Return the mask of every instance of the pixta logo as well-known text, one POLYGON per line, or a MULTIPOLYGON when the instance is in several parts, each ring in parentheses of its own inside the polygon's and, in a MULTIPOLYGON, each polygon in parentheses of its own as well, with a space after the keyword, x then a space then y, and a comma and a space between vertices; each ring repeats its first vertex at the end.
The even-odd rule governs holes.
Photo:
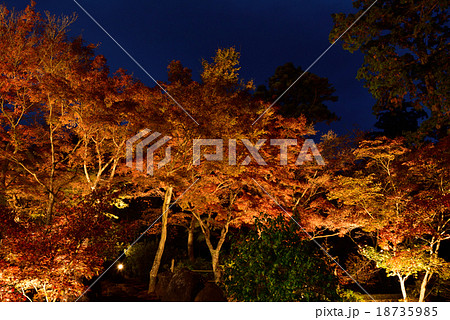
MULTIPOLYGON (((171 139, 171 137, 165 136, 159 140, 152 144, 150 144, 162 134, 157 132, 150 134, 151 130, 147 129, 144 129, 126 141, 126 166, 133 168, 133 147, 136 142, 142 139, 139 143, 136 144, 136 169, 144 173, 144 160, 143 156, 144 150, 147 146, 146 153, 146 173, 153 176, 154 170, 153 166, 154 158, 153 156, 155 151, 171 139)), ((165 150, 165 156, 157 165, 158 169, 162 168, 165 165, 170 162, 171 158, 171 149, 168 145, 165 150)))
MULTIPOLYGON (((146 174, 153 175, 154 171, 154 152, 170 140, 170 136, 164 136, 159 140, 152 144, 162 133, 157 132, 151 133, 150 129, 145 129, 126 141, 126 165, 133 168, 133 150, 135 145, 136 158, 135 159, 137 170, 144 172, 144 161, 147 164, 146 169, 146 174), (145 161, 143 156, 145 147, 147 156, 145 161)), ((194 139, 193 144, 193 165, 201 165, 201 146, 215 146, 215 153, 203 154, 204 159, 208 161, 222 161, 224 157, 224 143, 223 139, 194 139)), ((313 161, 313 157, 317 164, 323 166, 325 163, 317 147, 312 139, 306 139, 298 156, 295 163, 297 165, 302 165, 304 162, 313 161)), ((259 139, 254 145, 247 139, 239 139, 250 153, 239 165, 246 166, 254 159, 258 165, 265 166, 268 165, 259 152, 260 149, 268 139, 259 139)), ((270 139, 270 145, 279 147, 280 153, 280 165, 288 165, 288 146, 293 146, 297 145, 297 139, 270 139)), ((228 139, 228 161, 229 165, 238 165, 236 151, 237 139, 228 139)), ((171 150, 169 145, 165 150, 165 156, 157 165, 158 170, 171 161, 171 150)))
MULTIPOLYGON (((209 161, 223 161, 223 139, 195 139, 193 147, 193 165, 200 165, 201 161, 201 146, 215 146, 215 154, 204 154, 204 158, 209 161)), ((295 165, 301 165, 305 162, 312 161, 311 153, 318 165, 326 165, 317 147, 312 139, 306 139, 298 156, 295 165)), ((247 166, 251 161, 252 156, 258 165, 266 166, 267 164, 259 152, 260 149, 267 140, 268 139, 259 139, 254 145, 247 139, 241 139, 241 141, 249 152, 251 154, 245 158, 240 165, 247 166)), ((288 161, 288 146, 293 146, 297 145, 297 139, 270 139, 270 146, 278 146, 280 149, 280 165, 287 165, 288 161)), ((230 165, 237 165, 236 152, 237 139, 230 139, 228 142, 229 157, 228 161, 230 165)))

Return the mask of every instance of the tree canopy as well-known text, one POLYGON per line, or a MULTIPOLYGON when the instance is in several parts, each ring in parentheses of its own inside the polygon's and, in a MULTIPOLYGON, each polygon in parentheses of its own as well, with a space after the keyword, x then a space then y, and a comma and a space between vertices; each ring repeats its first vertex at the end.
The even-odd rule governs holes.
POLYGON ((308 122, 313 124, 324 121, 328 123, 339 119, 336 114, 328 109, 328 103, 337 101, 338 97, 334 95, 335 90, 326 78, 321 77, 312 73, 308 72, 303 75, 304 72, 301 67, 296 67, 293 63, 289 62, 276 68, 274 75, 269 78, 268 84, 268 88, 264 85, 258 86, 254 95, 270 103, 276 102, 277 98, 278 113, 285 117, 291 117, 296 118, 302 115, 306 118, 308 122))
MULTIPOLYGON (((448 96, 450 91, 449 62, 448 58, 450 47, 449 40, 450 32, 448 24, 448 10, 449 2, 445 0, 430 1, 424 0, 419 1, 411 0, 402 1, 390 0, 382 0, 377 2, 342 38, 344 49, 353 52, 358 51, 364 54, 364 62, 357 74, 357 78, 363 80, 366 87, 377 101, 373 108, 374 114, 379 115, 384 111, 402 108, 405 102, 417 110, 425 110, 430 116, 421 126, 421 135, 429 135, 435 137, 448 136, 450 111, 448 96)), ((353 0, 353 6, 359 11, 354 14, 337 13, 333 15, 334 26, 329 36, 331 42, 336 39, 374 2, 370 0, 353 0)))
MULTIPOLYGON (((75 18, 38 13, 33 2, 22 12, 10 12, 0 5, 0 256, 0 301, 77 301, 124 254, 136 270, 148 270, 150 294, 154 294, 167 260, 172 259, 171 273, 179 266, 201 264, 213 272, 204 279, 225 287, 230 299, 244 301, 341 301, 354 294, 343 289, 356 287, 355 280, 364 279, 372 286, 384 284, 368 273, 381 269, 398 281, 404 300, 425 301, 436 284, 448 281, 450 270, 445 244, 450 238, 450 152, 448 94, 448 46, 447 1, 379 1, 343 38, 345 50, 363 52, 365 59, 358 75, 378 101, 374 109, 384 132, 338 135, 330 131, 316 143, 309 137, 315 134, 313 123, 338 120, 327 104, 337 100, 329 80, 307 72, 284 94, 304 71, 290 62, 278 68, 267 86, 254 91, 254 85, 240 76, 240 53, 234 47, 218 49, 212 58, 203 58, 199 79, 177 59, 168 64, 168 80, 150 88, 122 69, 112 73, 104 56, 96 54, 96 46, 84 43, 82 37, 70 38, 68 28, 75 18), (148 142, 148 133, 163 139, 163 144, 142 162, 125 156, 148 142), (420 137, 413 144, 406 141, 416 130, 420 137), (166 244, 177 249, 167 253, 166 244), (420 123, 426 111, 430 117, 420 123), (157 166, 170 155, 170 161, 157 166), (135 251, 129 248, 140 241, 135 251), (341 269, 349 264, 351 272, 341 269), (263 116, 254 124, 257 115, 263 116)), ((336 39, 358 15, 336 14, 330 39, 336 39)), ((353 1, 360 12, 370 5, 369 1, 353 1)))

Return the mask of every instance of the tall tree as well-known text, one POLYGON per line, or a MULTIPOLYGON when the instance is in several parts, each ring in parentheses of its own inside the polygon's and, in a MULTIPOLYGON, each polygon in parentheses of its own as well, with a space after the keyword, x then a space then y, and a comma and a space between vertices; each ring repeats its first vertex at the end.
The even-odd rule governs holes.
POLYGON ((252 128, 253 115, 260 113, 267 109, 269 104, 253 98, 249 91, 252 87, 252 82, 245 82, 239 78, 239 53, 232 48, 218 50, 212 62, 203 61, 202 85, 196 90, 198 119, 202 125, 198 127, 198 138, 218 140, 223 157, 210 161, 204 159, 204 155, 217 153, 216 146, 202 146, 194 161, 198 164, 195 172, 201 179, 188 194, 184 195, 180 202, 183 209, 192 213, 205 237, 206 244, 210 252, 216 281, 220 281, 220 254, 230 229, 253 223, 255 217, 264 212, 271 216, 280 215, 282 211, 277 202, 285 207, 292 207, 296 187, 292 186, 295 180, 296 158, 280 156, 282 150, 289 148, 289 153, 300 154, 304 135, 313 132, 303 116, 287 119, 275 113, 275 109, 269 110, 256 126, 252 128), (260 188, 264 188, 276 197, 276 201, 268 201, 266 193, 260 188), (287 145, 281 146, 281 142, 275 139, 290 139, 287 145), (267 140, 267 145, 262 146, 267 140))
MULTIPOLYGON (((4 54, 0 63, 2 85, 0 124, 2 149, 0 153, 3 186, 26 179, 34 195, 24 191, 20 197, 32 196, 47 204, 46 214, 47 223, 51 223, 55 203, 69 187, 94 191, 105 179, 110 185, 120 159, 124 157, 126 140, 130 135, 129 128, 133 122, 129 114, 140 101, 143 89, 141 84, 121 70, 111 76, 105 58, 94 53, 95 46, 84 44, 81 36, 71 41, 67 37, 67 29, 75 17, 57 18, 48 14, 43 18, 31 4, 21 13, 9 13, 5 7, 1 7, 2 43, 4 54), (84 174, 85 182, 79 172, 80 168, 84 174), (6 181, 7 171, 11 180, 6 181), (42 201, 43 193, 48 199, 42 201), (15 173, 11 171, 13 165, 15 173)), ((17 192, 11 192, 8 197, 18 197, 17 192)))
POLYGON ((6 147, 2 153, 3 160, 18 167, 20 171, 33 180, 31 189, 41 189, 47 198, 45 212, 47 223, 51 223, 55 203, 58 192, 72 177, 70 170, 65 170, 73 165, 67 159, 73 155, 78 145, 72 143, 70 134, 66 129, 65 117, 71 104, 70 75, 74 66, 79 66, 83 58, 66 38, 67 27, 72 23, 74 17, 62 17, 58 19, 49 14, 44 18, 36 12, 32 3, 21 13, 10 13, 2 5, 2 41, 4 52, 2 63, 2 111, 1 116, 5 125, 2 129, 6 129, 5 138, 6 147))
POLYGON ((73 89, 77 96, 77 103, 72 106, 70 112, 67 116, 71 130, 75 133, 80 144, 77 155, 81 159, 85 181, 82 185, 87 186, 88 192, 94 192, 98 187, 111 186, 118 167, 119 161, 125 157, 125 149, 126 140, 132 136, 135 122, 133 119, 135 106, 142 101, 140 97, 146 89, 142 84, 120 69, 111 76, 104 56, 96 56, 89 65, 89 69, 85 69, 78 73, 73 84, 73 89))
MULTIPOLYGON (((375 3, 348 32, 343 35, 343 48, 351 52, 359 51, 364 54, 364 62, 357 74, 357 78, 364 80, 364 84, 377 100, 376 105, 372 108, 376 114, 396 108, 401 108, 404 102, 410 103, 415 109, 420 110, 424 109, 430 111, 430 118, 421 125, 422 136, 428 134, 439 138, 448 134, 450 127, 450 108, 449 101, 450 84, 448 72, 449 68, 449 62, 448 58, 450 47, 449 41, 448 10, 449 2, 445 0, 437 0, 433 1, 423 0, 418 1, 412 0, 403 1, 389 0, 382 0, 375 3)), ((330 34, 330 42, 336 39, 374 2, 370 0, 353 0, 353 6, 360 11, 354 14, 337 13, 333 15, 334 27, 330 34)))
MULTIPOLYGON (((144 172, 124 168, 126 173, 132 173, 130 177, 124 178, 129 188, 127 196, 136 198, 151 195, 156 195, 164 198, 164 203, 161 209, 161 224, 156 226, 161 228, 160 238, 157 251, 151 268, 148 292, 154 292, 158 272, 163 255, 168 232, 168 225, 172 223, 181 224, 188 224, 186 215, 182 213, 173 214, 169 209, 174 198, 183 194, 197 178, 192 161, 192 143, 198 135, 198 129, 196 125, 183 111, 179 106, 186 108, 197 120, 201 111, 193 107, 198 106, 199 92, 201 85, 197 82, 192 81, 190 70, 183 67, 179 61, 173 61, 168 65, 169 83, 159 83, 171 96, 175 97, 179 105, 172 100, 168 95, 157 88, 142 88, 136 95, 140 97, 139 103, 133 108, 130 129, 136 133, 145 128, 149 129, 151 134, 162 134, 167 140, 163 146, 154 152, 153 164, 145 162, 143 166, 144 172), (170 155, 170 161, 160 168, 154 170, 150 177, 147 173, 146 166, 155 166, 166 156, 166 148, 171 148, 170 155)), ((155 216, 144 219, 147 225, 155 216)))
POLYGON ((448 138, 444 139, 436 145, 430 144, 425 147, 413 151, 404 147, 401 139, 392 140, 384 137, 373 140, 362 141, 354 152, 356 162, 351 170, 339 171, 325 186, 328 190, 327 197, 331 202, 320 202, 318 209, 310 215, 310 224, 317 227, 324 227, 332 231, 351 235, 360 247, 360 252, 368 258, 376 262, 378 267, 386 269, 389 275, 398 276, 404 300, 409 299, 405 282, 411 275, 422 278, 419 301, 424 301, 428 284, 433 275, 445 278, 449 270, 449 263, 439 257, 439 250, 442 242, 449 239, 448 226, 449 219, 447 178, 448 174, 448 152, 446 148, 448 138))
POLYGON ((261 98, 269 103, 273 103, 279 98, 277 102, 279 107, 278 112, 285 117, 298 117, 303 114, 309 123, 316 123, 324 121, 328 123, 338 120, 337 115, 329 110, 327 104, 331 102, 336 102, 338 98, 334 94, 335 90, 326 78, 321 77, 309 72, 305 73, 297 82, 297 80, 304 72, 301 67, 295 67, 293 63, 289 62, 276 68, 274 75, 269 78, 268 88, 264 85, 259 85, 255 93, 255 97, 261 98))
MULTIPOLYGON (((0 144, 1 210, 2 218, 0 259, 2 264, 2 278, 7 279, 17 289, 34 290, 38 299, 66 301, 81 293, 84 287, 83 277, 91 277, 97 274, 105 257, 103 249, 109 250, 108 255, 120 249, 116 245, 118 238, 107 232, 118 230, 109 220, 112 200, 102 193, 97 193, 88 200, 80 196, 80 184, 85 179, 86 165, 93 163, 84 157, 87 144, 89 156, 93 148, 100 174, 106 174, 105 162, 109 165, 109 177, 114 174, 114 169, 124 151, 122 147, 128 133, 121 121, 134 98, 139 98, 139 94, 134 92, 136 82, 123 72, 109 77, 105 57, 93 55, 95 46, 84 44, 81 38, 69 40, 67 34, 68 27, 75 17, 55 17, 47 13, 43 16, 36 12, 34 1, 23 12, 9 12, 5 6, 0 6, 0 45, 3 51, 0 61, 0 144), (106 147, 98 138, 110 141, 106 147), (101 225, 113 227, 108 231, 102 229, 101 225), (98 255, 92 252, 100 248, 98 255)), ((94 184, 99 182, 97 173, 94 184)))

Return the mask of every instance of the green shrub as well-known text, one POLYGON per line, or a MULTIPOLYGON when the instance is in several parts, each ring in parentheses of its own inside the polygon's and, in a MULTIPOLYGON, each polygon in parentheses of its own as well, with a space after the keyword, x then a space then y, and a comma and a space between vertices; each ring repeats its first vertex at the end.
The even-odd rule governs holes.
POLYGON ((211 263, 211 261, 200 257, 198 257, 192 262, 187 259, 182 260, 178 262, 174 265, 176 270, 180 269, 185 268, 192 270, 212 270, 211 263))
POLYGON ((345 302, 361 302, 365 301, 364 296, 362 294, 348 289, 344 290, 342 289, 343 290, 338 290, 338 293, 341 298, 342 301, 345 302))
POLYGON ((158 244, 156 241, 145 241, 137 243, 125 252, 126 257, 124 261, 124 271, 127 276, 134 278, 147 278, 154 259, 158 244))
POLYGON ((259 220, 255 222, 256 229, 241 237, 233 243, 229 257, 225 263, 224 274, 224 283, 229 299, 240 301, 337 301, 342 300, 337 293, 338 285, 337 280, 329 266, 325 262, 326 258, 320 249, 312 242, 301 239, 298 226, 292 222, 287 222, 279 218, 274 220, 259 220))

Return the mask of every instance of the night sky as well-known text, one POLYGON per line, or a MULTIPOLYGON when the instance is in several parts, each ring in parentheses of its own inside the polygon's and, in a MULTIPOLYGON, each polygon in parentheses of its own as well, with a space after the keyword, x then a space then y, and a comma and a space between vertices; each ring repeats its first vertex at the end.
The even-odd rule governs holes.
MULTIPOLYGON (((229 0, 225 1, 197 0, 184 1, 168 0, 160 1, 124 0, 76 0, 157 80, 167 80, 167 65, 172 59, 180 60, 184 66, 191 68, 195 79, 199 79, 202 58, 210 59, 218 48, 233 46, 241 53, 241 77, 247 80, 254 79, 255 85, 267 84, 267 80, 274 72, 277 66, 290 62, 305 69, 329 46, 328 35, 332 27, 331 13, 344 12, 355 12, 351 0, 229 0)), ((322 77, 327 77, 336 90, 339 102, 328 104, 330 110, 334 111, 342 119, 330 125, 320 124, 315 127, 321 131, 331 129, 342 134, 356 127, 365 130, 371 130, 376 120, 371 110, 375 101, 364 87, 362 82, 355 79, 357 71, 362 62, 362 54, 345 52, 339 41, 310 71, 322 77)), ((71 34, 75 36, 82 34, 86 42, 100 44, 97 52, 105 56, 112 71, 122 67, 149 86, 155 86, 154 82, 71 0, 36 0, 39 12, 46 10, 55 15, 77 13, 78 19, 71 27, 71 34)), ((2 1, 10 9, 22 10, 29 4, 29 0, 2 1)))

